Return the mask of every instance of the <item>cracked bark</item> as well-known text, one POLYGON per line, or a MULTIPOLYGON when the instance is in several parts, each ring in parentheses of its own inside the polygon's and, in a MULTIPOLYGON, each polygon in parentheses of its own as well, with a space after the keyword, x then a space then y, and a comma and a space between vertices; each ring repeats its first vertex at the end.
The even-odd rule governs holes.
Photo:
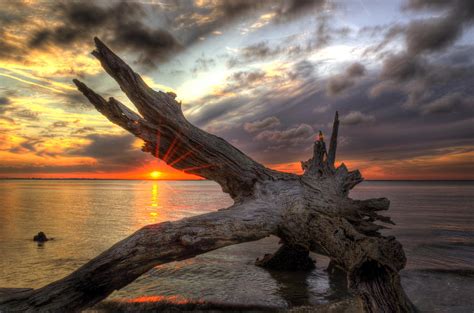
POLYGON ((221 247, 259 239, 271 235, 279 236, 286 244, 329 256, 333 262, 347 273, 348 286, 355 298, 362 301, 366 312, 411 312, 416 311, 402 289, 398 272, 405 266, 406 260, 401 244, 392 237, 385 237, 378 232, 384 227, 375 222, 392 223, 390 219, 376 213, 389 208, 388 199, 351 200, 348 196, 349 191, 363 179, 359 171, 348 171, 344 164, 335 169, 334 162, 336 153, 338 120, 336 115, 329 153, 322 153, 322 143, 316 141, 313 158, 303 163, 304 175, 289 174, 271 170, 256 162, 223 139, 199 129, 188 122, 173 94, 153 90, 130 67, 95 37, 96 50, 92 53, 100 62, 107 73, 116 80, 122 90, 137 108, 137 114, 112 97, 107 101, 79 80, 73 80, 77 87, 99 112, 111 121, 144 141, 143 151, 151 153, 175 168, 216 181, 234 200, 234 206, 214 212, 176 221, 146 226, 113 246, 64 278, 38 289, 0 292, 0 311, 25 312, 49 311, 53 312, 78 311, 92 306, 105 298, 115 290, 122 288, 156 265, 189 258, 221 247))

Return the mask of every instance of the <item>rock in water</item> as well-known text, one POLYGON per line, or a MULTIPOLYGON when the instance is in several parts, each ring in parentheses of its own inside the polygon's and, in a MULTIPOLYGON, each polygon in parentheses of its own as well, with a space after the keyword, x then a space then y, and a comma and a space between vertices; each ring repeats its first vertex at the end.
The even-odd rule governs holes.
POLYGON ((272 254, 266 254, 261 260, 257 259, 255 263, 257 265, 269 269, 277 270, 292 271, 311 270, 315 268, 315 262, 309 256, 309 251, 302 247, 295 245, 290 246, 290 245, 283 244, 276 253, 272 254))
POLYGON ((40 243, 45 242, 49 240, 44 232, 39 232, 38 234, 34 236, 33 240, 40 243))

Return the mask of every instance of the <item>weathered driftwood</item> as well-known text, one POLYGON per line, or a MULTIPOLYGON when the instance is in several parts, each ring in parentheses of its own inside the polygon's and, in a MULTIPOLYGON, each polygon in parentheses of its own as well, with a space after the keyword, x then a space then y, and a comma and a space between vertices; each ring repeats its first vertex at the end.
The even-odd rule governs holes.
POLYGON ((362 181, 359 171, 348 171, 344 165, 334 168, 337 141, 338 119, 336 114, 329 152, 325 152, 325 143, 316 140, 313 158, 303 163, 304 175, 284 173, 269 169, 253 160, 224 140, 195 127, 186 120, 173 94, 152 90, 141 77, 99 40, 95 38, 96 48, 92 53, 138 109, 139 115, 113 98, 106 100, 78 80, 73 80, 77 87, 102 114, 112 122, 145 141, 143 150, 151 153, 175 168, 216 181, 234 200, 234 206, 215 212, 175 221, 146 226, 93 259, 68 276, 38 289, 0 295, 0 311, 78 311, 96 304, 114 291, 125 286, 156 265, 189 258, 222 247, 276 235, 286 244, 329 256, 333 263, 346 272, 349 290, 362 302, 367 312, 409 312, 415 310, 402 289, 398 272, 405 266, 406 259, 401 244, 392 237, 384 237, 378 232, 382 227, 374 222, 392 223, 389 218, 381 216, 376 212, 389 209, 389 201, 385 199, 353 200, 348 197, 349 190, 362 181))

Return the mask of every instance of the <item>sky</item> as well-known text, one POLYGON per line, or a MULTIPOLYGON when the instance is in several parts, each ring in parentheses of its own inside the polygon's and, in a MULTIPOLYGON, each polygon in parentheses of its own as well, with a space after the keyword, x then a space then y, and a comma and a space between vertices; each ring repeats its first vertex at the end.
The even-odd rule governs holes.
POLYGON ((273 169, 301 173, 300 161, 310 158, 315 134, 320 130, 329 136, 334 115, 337 110, 341 118, 337 162, 343 162, 351 169, 360 169, 365 179, 474 179, 474 0, 411 0, 395 1, 373 0, 285 0, 265 1, 243 0, 44 1, 32 0, 0 0, 0 177, 75 178, 114 178, 133 179, 150 178, 150 173, 157 170, 161 179, 192 179, 197 177, 174 170, 140 149, 143 143, 100 115, 75 88, 71 79, 78 78, 105 97, 113 96, 135 109, 90 53, 94 47, 92 37, 97 36, 134 68, 154 89, 176 93, 186 117, 195 125, 224 138, 254 159, 273 169))

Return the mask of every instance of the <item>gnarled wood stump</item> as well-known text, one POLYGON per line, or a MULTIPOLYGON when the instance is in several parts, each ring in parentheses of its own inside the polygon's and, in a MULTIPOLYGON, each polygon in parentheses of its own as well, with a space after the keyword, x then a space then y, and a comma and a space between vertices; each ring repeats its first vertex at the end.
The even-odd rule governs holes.
POLYGON ((188 122, 173 94, 156 91, 147 86, 141 77, 96 37, 96 49, 92 53, 138 109, 138 115, 114 98, 106 100, 78 80, 73 80, 77 87, 100 112, 111 121, 145 141, 143 151, 149 152, 175 168, 216 181, 233 199, 235 204, 226 209, 173 222, 167 222, 146 226, 119 242, 66 277, 41 288, 13 293, 0 293, 0 311, 25 311, 30 312, 43 311, 72 312, 92 306, 159 264, 185 259, 226 246, 260 239, 273 234, 281 238, 285 244, 326 255, 347 273, 348 286, 356 298, 363 300, 366 312, 411 312, 415 310, 402 289, 398 272, 405 266, 406 260, 401 244, 392 237, 384 237, 378 232, 382 227, 374 222, 391 223, 390 219, 376 213, 389 208, 389 201, 384 198, 364 200, 353 200, 348 197, 349 190, 362 181, 360 171, 348 171, 344 164, 335 169, 338 122, 336 114, 329 152, 322 140, 316 141, 313 158, 303 163, 304 175, 298 175, 271 170, 253 160, 223 139, 199 129, 188 122))

